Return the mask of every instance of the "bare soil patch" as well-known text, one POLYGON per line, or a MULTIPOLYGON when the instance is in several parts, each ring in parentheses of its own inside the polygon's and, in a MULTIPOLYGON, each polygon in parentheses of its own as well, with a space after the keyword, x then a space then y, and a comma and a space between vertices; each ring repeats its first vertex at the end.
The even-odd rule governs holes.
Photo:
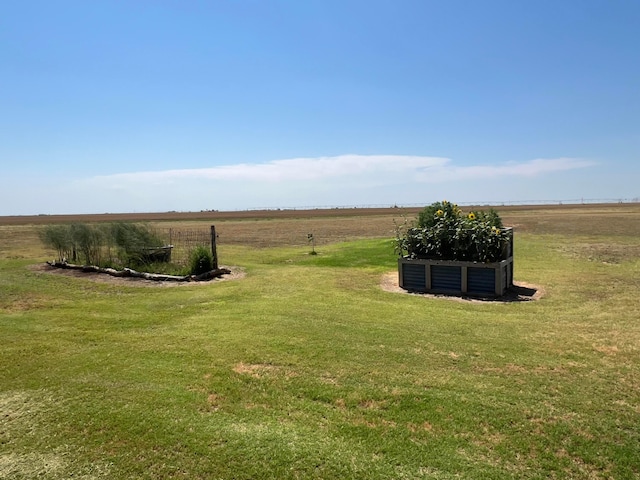
POLYGON ((437 299, 443 299, 455 301, 470 302, 519 302, 534 301, 538 300, 544 296, 545 292, 543 288, 539 286, 523 282, 519 282, 502 297, 479 297, 451 295, 411 292, 399 287, 398 271, 395 271, 384 274, 381 279, 380 286, 384 291, 418 296, 426 298, 437 299))

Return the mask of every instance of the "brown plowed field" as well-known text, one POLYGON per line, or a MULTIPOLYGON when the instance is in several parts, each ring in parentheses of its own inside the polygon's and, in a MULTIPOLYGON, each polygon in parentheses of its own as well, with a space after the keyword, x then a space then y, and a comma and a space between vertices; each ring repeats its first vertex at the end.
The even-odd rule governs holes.
MULTIPOLYGON (((38 226, 58 223, 85 222, 144 221, 160 228, 191 229, 209 229, 210 225, 215 225, 220 244, 239 244, 260 247, 307 244, 307 235, 312 232, 318 244, 365 238, 394 237, 394 222, 402 223, 405 218, 412 222, 421 208, 337 208, 335 209, 246 211, 220 212, 215 211, 81 215, 51 215, 0 217, 0 253, 15 249, 24 250, 38 245, 38 226)), ((553 205, 517 206, 496 206, 506 225, 515 227, 516 232, 540 234, 552 234, 598 236, 614 236, 623 235, 640 237, 640 203, 618 204, 553 205)), ((475 207, 464 207, 465 212, 475 207)), ((490 207, 483 206, 476 208, 486 209, 490 207)))
POLYGON ((250 220, 291 219, 325 217, 335 218, 339 217, 386 216, 393 214, 416 214, 421 208, 336 208, 334 209, 319 209, 301 210, 293 209, 271 210, 254 210, 221 212, 217 211, 185 212, 126 213, 81 214, 48 215, 26 216, 0 216, 0 225, 35 225, 76 222, 104 222, 127 221, 162 222, 182 222, 186 221, 213 222, 224 220, 250 220))

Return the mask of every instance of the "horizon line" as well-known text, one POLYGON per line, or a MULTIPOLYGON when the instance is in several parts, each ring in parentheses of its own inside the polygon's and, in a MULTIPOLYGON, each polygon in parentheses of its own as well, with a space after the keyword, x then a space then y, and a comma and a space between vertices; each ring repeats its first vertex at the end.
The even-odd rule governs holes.
MULTIPOLYGON (((253 207, 241 209, 220 210, 214 209, 188 210, 144 211, 130 211, 90 213, 52 213, 0 215, 0 218, 44 217, 120 215, 134 214, 138 215, 151 214, 155 215, 162 214, 179 214, 216 213, 230 213, 272 211, 301 211, 324 210, 386 209, 415 208, 425 207, 431 204, 419 203, 381 204, 334 205, 293 206, 267 207, 253 207)), ((577 205, 616 204, 627 204, 640 203, 640 197, 627 198, 589 199, 584 198, 576 199, 550 200, 524 200, 455 202, 460 206, 471 207, 475 206, 490 207, 526 206, 561 205, 573 206, 577 205)))

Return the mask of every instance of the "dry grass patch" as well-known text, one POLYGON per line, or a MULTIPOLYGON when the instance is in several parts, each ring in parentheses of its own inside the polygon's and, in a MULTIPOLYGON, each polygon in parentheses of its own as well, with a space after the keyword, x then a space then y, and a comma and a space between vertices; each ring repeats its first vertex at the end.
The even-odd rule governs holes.
POLYGON ((1 310, 7 313, 14 313, 40 309, 53 307, 51 299, 45 297, 40 295, 18 296, 9 296, 4 301, 0 300, 0 310, 1 310))
POLYGON ((45 390, 38 390, 33 392, 19 391, 8 391, 0 393, 0 423, 3 435, 10 441, 20 435, 35 430, 40 415, 54 404, 53 396, 45 390))
POLYGON ((612 243, 602 243, 598 242, 592 243, 585 243, 581 242, 568 245, 563 245, 556 248, 563 254, 571 258, 580 259, 585 259, 589 261, 610 264, 619 264, 640 259, 640 244, 632 245, 624 245, 612 243))
POLYGON ((46 390, 34 391, 9 391, 0 393, 0 479, 29 480, 37 478, 58 479, 77 478, 81 480, 108 478, 110 467, 106 462, 91 463, 91 465, 78 463, 74 454, 76 450, 69 446, 51 448, 45 445, 41 447, 24 447, 22 443, 38 439, 45 444, 47 438, 53 435, 48 426, 48 412, 57 404, 54 396, 46 390))
POLYGON ((267 377, 280 376, 287 378, 293 378, 299 375, 291 369, 280 366, 269 364, 248 364, 241 362, 234 366, 232 370, 236 373, 242 375, 247 375, 259 379, 267 377))
POLYGON ((49 453, 28 453, 24 454, 10 453, 5 454, 0 454, 0 478, 9 479, 25 479, 44 478, 59 478, 66 471, 67 467, 65 459, 60 455, 49 453))

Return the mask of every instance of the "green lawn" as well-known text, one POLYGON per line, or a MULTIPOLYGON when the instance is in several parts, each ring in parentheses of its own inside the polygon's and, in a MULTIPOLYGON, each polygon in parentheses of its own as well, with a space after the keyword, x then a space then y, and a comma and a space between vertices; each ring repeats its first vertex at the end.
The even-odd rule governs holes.
POLYGON ((524 234, 516 237, 515 280, 542 286, 546 293, 539 302, 469 302, 385 292, 380 287, 381 276, 397 267, 390 239, 374 239, 318 246, 313 257, 307 247, 261 249, 222 245, 218 251, 224 264, 243 266, 247 277, 233 281, 165 288, 112 285, 33 271, 27 267, 42 259, 5 255, 0 262, 0 479, 99 479, 305 479, 409 479, 638 478, 640 472, 640 266, 635 238, 524 234))

